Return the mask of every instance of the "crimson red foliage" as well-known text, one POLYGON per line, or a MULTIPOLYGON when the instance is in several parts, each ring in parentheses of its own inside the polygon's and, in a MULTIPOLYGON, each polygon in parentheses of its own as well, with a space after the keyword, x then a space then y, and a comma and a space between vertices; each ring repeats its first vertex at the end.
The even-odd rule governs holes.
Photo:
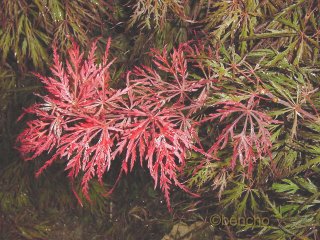
POLYGON ((207 153, 202 149, 195 125, 194 114, 205 105, 209 92, 219 90, 213 84, 218 80, 213 78, 213 70, 204 66, 201 60, 199 47, 192 48, 187 44, 182 45, 170 54, 165 49, 161 52, 152 49, 153 65, 137 67, 127 74, 127 87, 117 90, 110 87, 110 65, 114 62, 108 59, 110 44, 109 39, 102 62, 98 63, 95 57, 96 41, 92 45, 86 59, 75 42, 68 51, 68 59, 62 63, 55 47, 53 56, 52 77, 46 77, 36 74, 42 81, 47 91, 46 95, 38 95, 43 101, 28 108, 26 112, 35 116, 34 120, 29 121, 26 128, 18 137, 18 148, 26 160, 34 159, 44 153, 52 154, 36 174, 40 174, 57 159, 64 159, 71 180, 82 173, 82 192, 89 200, 89 181, 96 176, 102 184, 104 173, 110 170, 112 161, 117 160, 122 161, 121 173, 131 171, 138 159, 141 166, 145 163, 155 183, 155 188, 159 185, 165 196, 169 210, 170 208, 170 188, 174 185, 190 192, 178 179, 178 174, 182 171, 185 164, 188 151, 198 151, 207 157, 225 147, 231 136, 233 142, 234 150, 232 166, 238 157, 243 166, 249 166, 249 172, 252 168, 252 164, 257 158, 269 153, 271 147, 270 134, 266 127, 273 121, 265 114, 254 109, 260 103, 253 96, 248 100, 247 105, 237 102, 222 102, 216 104, 224 107, 217 112, 206 116, 201 123, 219 118, 221 122, 230 114, 239 114, 232 124, 227 126, 207 153), (195 77, 188 72, 188 64, 202 73, 203 77, 195 77), (239 134, 234 133, 236 126, 242 122, 243 129, 239 134))
POLYGON ((202 121, 211 121, 220 117, 220 122, 221 122, 233 114, 232 122, 225 127, 217 138, 216 142, 212 146, 208 151, 209 154, 213 153, 217 155, 218 150, 225 148, 230 140, 232 140, 233 148, 233 154, 231 162, 231 167, 234 168, 238 158, 242 166, 248 167, 248 173, 251 174, 253 169, 253 163, 258 159, 267 155, 271 156, 271 149, 272 145, 270 131, 266 128, 272 123, 277 123, 271 117, 264 113, 255 109, 259 103, 260 98, 252 94, 245 105, 239 102, 232 101, 218 102, 217 105, 223 107, 216 110, 218 113, 210 114, 202 121), (243 129, 237 133, 235 129, 243 129))

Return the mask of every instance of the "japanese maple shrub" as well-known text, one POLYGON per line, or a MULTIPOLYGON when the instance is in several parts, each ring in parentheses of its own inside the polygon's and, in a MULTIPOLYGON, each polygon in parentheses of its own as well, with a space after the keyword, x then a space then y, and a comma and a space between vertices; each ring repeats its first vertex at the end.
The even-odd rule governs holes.
POLYGON ((125 88, 121 89, 110 88, 110 66, 114 60, 109 60, 110 38, 102 61, 98 63, 95 54, 97 41, 94 41, 86 59, 75 42, 68 51, 68 59, 62 62, 54 46, 52 73, 51 78, 35 74, 43 83, 47 91, 47 95, 38 95, 42 100, 24 111, 35 116, 32 120, 28 121, 25 129, 18 137, 18 148, 26 160, 32 160, 43 154, 50 156, 36 174, 40 174, 57 159, 65 159, 69 176, 72 180, 80 174, 83 194, 89 199, 89 181, 96 176, 101 184, 104 173, 110 170, 112 161, 122 161, 121 174, 132 170, 138 160, 141 166, 145 163, 155 183, 155 187, 159 186, 164 193, 168 208, 170 209, 170 189, 173 184, 190 193, 188 189, 179 181, 178 176, 183 169, 189 152, 196 151, 202 154, 205 159, 218 159, 217 151, 224 148, 231 139, 233 143, 233 154, 231 167, 235 166, 237 158, 251 172, 254 161, 270 154, 271 145, 270 134, 267 127, 272 122, 272 118, 257 109, 260 97, 256 94, 251 94, 241 102, 236 100, 210 102, 210 95, 222 90, 218 87, 221 80, 218 73, 207 65, 208 57, 215 57, 209 47, 206 59, 202 55, 205 46, 192 46, 188 43, 182 44, 170 54, 166 49, 162 51, 152 50, 153 62, 150 66, 136 67, 128 73, 125 88), (231 116, 233 122, 225 127, 211 147, 204 147, 198 133, 201 126, 218 118, 222 122, 231 116), (236 128, 241 125, 242 130, 236 134, 236 128))

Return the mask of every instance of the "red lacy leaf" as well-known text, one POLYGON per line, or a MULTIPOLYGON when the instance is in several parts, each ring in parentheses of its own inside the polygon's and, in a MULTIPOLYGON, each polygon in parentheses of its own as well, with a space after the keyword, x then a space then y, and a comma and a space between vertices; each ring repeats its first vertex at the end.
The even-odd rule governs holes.
POLYGON ((164 193, 168 206, 170 210, 170 189, 173 184, 188 191, 178 180, 178 173, 182 171, 188 150, 196 149, 193 143, 196 133, 184 102, 193 103, 192 94, 198 91, 203 99, 203 92, 206 85, 205 81, 200 81, 188 78, 187 61, 181 48, 175 50, 169 58, 165 49, 162 53, 154 50, 155 58, 154 62, 157 70, 164 71, 172 75, 170 79, 164 81, 154 69, 148 67, 138 68, 134 71, 135 80, 130 81, 128 76, 127 88, 116 90, 109 87, 110 76, 109 69, 111 62, 107 62, 110 44, 109 39, 102 64, 97 64, 95 58, 96 40, 92 45, 87 58, 81 53, 78 45, 74 42, 68 52, 68 60, 62 63, 55 47, 53 57, 54 63, 51 69, 53 77, 46 77, 36 74, 41 80, 47 90, 47 95, 39 96, 44 102, 32 106, 26 112, 35 115, 36 119, 27 123, 28 127, 19 135, 18 139, 20 152, 29 160, 54 150, 54 153, 37 172, 37 176, 41 173, 57 159, 64 159, 67 163, 65 169, 69 171, 71 181, 80 174, 82 175, 82 192, 89 200, 89 182, 96 176, 101 184, 104 173, 110 169, 112 161, 118 158, 123 158, 121 173, 131 171, 139 158, 140 165, 146 164, 155 183, 155 187, 159 186, 164 193))
POLYGON ((211 121, 218 118, 220 122, 221 122, 232 115, 232 122, 225 127, 217 138, 216 141, 208 151, 209 154, 214 153, 215 157, 218 151, 225 148, 231 139, 233 147, 233 153, 231 165, 234 169, 237 158, 243 167, 248 167, 249 176, 251 174, 254 162, 258 159, 267 156, 271 156, 271 149, 272 145, 270 132, 267 127, 272 123, 277 122, 265 113, 256 109, 259 104, 259 98, 255 99, 256 95, 251 95, 246 105, 240 102, 230 101, 220 102, 215 105, 223 106, 219 110, 218 108, 217 113, 211 114, 202 121, 211 121))
POLYGON ((37 119, 27 122, 27 128, 18 136, 19 150, 26 159, 34 159, 43 153, 47 153, 55 149, 55 154, 37 171, 37 176, 57 159, 65 159, 67 162, 66 170, 69 170, 69 175, 71 179, 78 176, 79 172, 83 172, 82 185, 82 189, 85 196, 89 199, 88 188, 89 190, 89 182, 93 177, 97 176, 98 180, 102 183, 103 174, 110 169, 111 161, 115 158, 112 154, 112 149, 116 137, 122 129, 121 122, 112 113, 115 107, 123 102, 123 96, 129 89, 124 89, 120 91, 113 90, 109 86, 109 69, 110 65, 113 61, 108 61, 108 55, 110 44, 110 39, 106 48, 106 52, 101 64, 96 63, 95 53, 97 41, 93 42, 87 59, 84 58, 84 53, 81 53, 78 45, 74 42, 68 52, 69 59, 64 64, 61 62, 56 48, 54 48, 53 59, 54 63, 51 69, 53 77, 46 77, 36 74, 43 82, 47 91, 47 95, 41 96, 43 103, 34 105, 27 110, 27 113, 34 114, 37 119))
MULTIPOLYGON (((55 47, 53 55, 52 77, 46 77, 36 74, 41 79, 48 93, 42 97, 42 103, 36 104, 27 109, 26 113, 34 115, 35 119, 28 122, 26 128, 17 138, 19 150, 27 160, 35 158, 45 153, 52 155, 37 172, 37 176, 58 159, 64 159, 71 181, 80 175, 83 194, 89 199, 89 188, 91 179, 96 178, 102 184, 104 175, 110 168, 113 160, 118 159, 122 161, 122 167, 118 179, 125 173, 132 170, 137 161, 142 165, 146 165, 155 183, 155 187, 159 186, 163 192, 169 209, 170 209, 170 190, 174 185, 192 194, 179 180, 178 176, 185 166, 187 153, 191 151, 197 151, 207 157, 226 147, 231 138, 233 149, 232 165, 234 168, 237 158, 251 173, 253 164, 257 159, 270 154, 271 145, 270 134, 267 128, 273 121, 268 115, 258 110, 259 98, 250 97, 246 105, 240 102, 230 101, 217 103, 217 106, 222 106, 217 112, 204 118, 202 122, 218 119, 224 121, 232 119, 231 124, 227 125, 207 153, 202 149, 195 125, 195 114, 204 107, 210 93, 218 89, 213 84, 220 80, 213 78, 216 74, 204 64, 206 60, 201 55, 205 49, 202 45, 192 48, 187 44, 181 45, 170 54, 165 49, 161 52, 157 50, 151 51, 154 57, 153 66, 136 67, 127 77, 127 85, 124 89, 114 90, 109 85, 110 77, 109 68, 113 61, 108 61, 110 38, 101 64, 96 63, 95 53, 97 41, 93 42, 87 57, 80 50, 79 46, 74 42, 68 52, 68 59, 62 63, 55 47), (201 75, 196 77, 188 72, 188 64, 201 75)), ((213 54, 209 48, 209 54, 213 54)))

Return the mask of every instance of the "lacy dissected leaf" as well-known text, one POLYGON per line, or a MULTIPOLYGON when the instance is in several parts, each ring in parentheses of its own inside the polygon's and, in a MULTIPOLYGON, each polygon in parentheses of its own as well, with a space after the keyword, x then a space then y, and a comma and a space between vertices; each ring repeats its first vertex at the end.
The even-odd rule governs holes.
POLYGON ((176 119, 180 117, 176 114, 179 110, 162 106, 159 104, 155 105, 146 102, 138 107, 128 110, 126 114, 132 117, 132 121, 127 125, 115 152, 121 153, 125 150, 125 158, 122 167, 126 173, 129 165, 131 170, 139 157, 141 166, 145 160, 151 175, 155 182, 155 188, 159 184, 166 197, 168 206, 170 209, 169 195, 170 185, 174 184, 182 188, 185 188, 179 183, 177 174, 184 168, 187 151, 193 149, 192 134, 189 129, 180 130, 180 122, 176 119))
POLYGON ((152 0, 138 0, 133 6, 133 14, 132 14, 129 22, 129 26, 133 26, 137 21, 142 28, 148 27, 146 28, 150 29, 155 26, 158 28, 162 28, 167 20, 168 16, 174 13, 182 19, 186 19, 183 6, 183 1, 177 0, 165 0, 167 1, 159 0, 156 1, 152 0))
POLYGON ((226 148, 231 138, 231 142, 233 147, 233 154, 231 162, 232 169, 233 167, 234 169, 237 159, 240 161, 241 165, 248 168, 248 173, 251 174, 253 167, 253 163, 258 159, 260 159, 266 156, 270 156, 272 144, 271 139, 271 135, 268 129, 268 125, 277 122, 265 113, 257 109, 259 104, 259 98, 256 98, 255 95, 251 95, 247 101, 246 105, 240 102, 232 101, 227 101, 218 103, 215 105, 222 106, 216 113, 211 114, 202 121, 211 121, 218 118, 220 122, 222 122, 232 115, 232 121, 225 126, 208 152, 216 155, 219 150, 226 148))
POLYGON ((76 177, 80 172, 84 172, 82 183, 84 193, 88 198, 88 182, 96 175, 101 183, 103 173, 110 168, 111 160, 111 149, 114 144, 114 139, 121 130, 121 121, 111 114, 115 106, 123 101, 122 97, 126 90, 118 91, 109 88, 108 83, 110 79, 109 74, 109 67, 112 62, 108 62, 108 55, 110 44, 109 40, 102 62, 98 64, 94 56, 96 48, 96 40, 92 45, 91 49, 86 60, 80 51, 79 47, 74 41, 72 46, 68 51, 69 58, 64 64, 60 60, 55 47, 54 50, 54 64, 51 70, 53 77, 46 77, 36 74, 43 82, 47 91, 47 95, 40 96, 44 102, 34 105, 25 111, 35 115, 36 119, 32 120, 27 123, 28 127, 22 132, 18 138, 20 152, 28 159, 32 159, 39 156, 43 153, 50 153, 54 148, 54 155, 38 170, 37 176, 57 159, 66 159, 67 163, 66 170, 70 171, 69 176, 72 178, 76 177))
POLYGON ((184 104, 185 98, 190 98, 187 93, 192 93, 205 86, 205 81, 189 80, 187 70, 187 62, 181 50, 175 50, 169 63, 166 51, 162 53, 154 51, 155 57, 155 64, 159 69, 171 74, 171 78, 163 81, 156 71, 150 68, 144 67, 150 76, 145 72, 146 78, 141 78, 143 69, 138 67, 134 73, 137 79, 130 81, 128 77, 127 88, 116 90, 109 87, 110 76, 109 69, 112 62, 107 61, 110 44, 109 40, 102 62, 98 64, 95 57, 96 41, 94 41, 86 59, 75 42, 68 51, 68 59, 62 63, 55 47, 53 57, 54 64, 51 70, 53 77, 46 77, 36 74, 43 82, 47 91, 47 95, 39 96, 43 102, 32 106, 25 112, 35 115, 36 119, 28 122, 28 127, 18 136, 19 149, 26 159, 33 159, 44 153, 52 154, 47 162, 38 170, 37 175, 41 173, 57 159, 63 159, 67 161, 66 168, 69 172, 69 176, 72 180, 80 174, 82 175, 82 191, 89 200, 89 181, 96 176, 101 184, 104 173, 110 169, 111 162, 117 158, 123 158, 121 173, 127 173, 129 164, 131 172, 138 157, 142 166, 145 162, 155 183, 155 187, 159 186, 164 193, 170 210, 170 189, 173 184, 188 191, 178 180, 178 173, 182 171, 185 161, 187 152, 193 150, 201 151, 194 146, 193 141, 196 137, 196 132, 184 104), (158 77, 155 81, 151 78, 158 77))
MULTIPOLYGON (((161 53, 159 50, 153 49, 151 53, 153 57, 154 68, 148 67, 149 66, 136 67, 132 73, 136 76, 132 82, 137 84, 136 90, 137 89, 151 95, 156 95, 160 101, 169 102, 172 104, 188 106, 189 105, 195 106, 200 100, 199 96, 208 90, 206 85, 215 80, 206 75, 199 79, 188 73, 188 64, 193 62, 198 55, 194 54, 193 56, 189 54, 189 49, 187 49, 185 44, 181 44, 178 48, 173 49, 173 53, 169 54, 165 47, 161 53)), ((194 66, 198 68, 200 66, 194 66)))

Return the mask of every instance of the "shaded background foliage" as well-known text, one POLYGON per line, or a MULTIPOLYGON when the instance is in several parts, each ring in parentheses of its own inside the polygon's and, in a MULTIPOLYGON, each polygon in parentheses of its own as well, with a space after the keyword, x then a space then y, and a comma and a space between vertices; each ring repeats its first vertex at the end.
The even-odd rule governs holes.
MULTIPOLYGON (((320 5, 317 0, 263 0, 206 1, 178 0, 91 1, 1 0, 0 5, 0 97, 1 149, 0 200, 0 239, 160 239, 167 233, 168 239, 178 239, 182 234, 169 230, 178 222, 192 223, 201 222, 201 227, 195 227, 192 233, 194 238, 211 239, 315 239, 319 239, 320 205, 319 186, 320 134, 318 110, 320 105, 319 91, 320 5), (96 182, 91 182, 90 194, 93 204, 85 203, 83 209, 78 205, 64 171, 64 161, 59 162, 38 179, 34 179, 34 174, 41 165, 41 157, 33 162, 24 163, 13 148, 17 134, 23 129, 24 122, 15 123, 23 108, 39 100, 31 93, 43 91, 40 82, 31 74, 35 71, 45 75, 51 65, 52 44, 56 43, 63 56, 73 37, 87 52, 89 43, 99 36, 98 55, 103 56, 107 38, 112 37, 111 58, 118 58, 111 68, 112 85, 119 88, 125 85, 124 78, 126 71, 140 64, 150 65, 152 54, 148 54, 151 48, 162 49, 166 47, 169 52, 180 43, 200 40, 207 48, 199 49, 201 63, 209 76, 221 80, 216 85, 221 91, 210 93, 204 110, 198 112, 199 121, 215 103, 229 100, 246 102, 251 92, 266 98, 259 104, 270 116, 284 123, 271 125, 272 159, 266 158, 256 162, 250 179, 245 176, 248 171, 239 164, 230 170, 232 145, 218 152, 221 161, 208 161, 199 154, 191 152, 183 177, 190 188, 202 195, 196 200, 175 189, 172 195, 173 214, 168 214, 162 194, 154 189, 151 179, 143 169, 138 169, 121 180, 113 195, 106 197, 101 197, 102 187, 96 182), (227 216, 244 216, 269 217, 269 226, 238 225, 210 227, 210 216, 217 213, 227 216)), ((215 129, 209 125, 199 130, 201 139, 210 148, 226 125, 220 124, 215 129)), ((120 165, 106 177, 105 188, 110 188, 115 181, 120 165)), ((193 76, 201 76, 201 71, 194 71, 188 66, 193 76)), ((75 183, 81 198, 80 183, 75 183)), ((213 123, 219 123, 218 119, 212 119, 213 123)), ((234 119, 229 116, 228 124, 234 119)))

